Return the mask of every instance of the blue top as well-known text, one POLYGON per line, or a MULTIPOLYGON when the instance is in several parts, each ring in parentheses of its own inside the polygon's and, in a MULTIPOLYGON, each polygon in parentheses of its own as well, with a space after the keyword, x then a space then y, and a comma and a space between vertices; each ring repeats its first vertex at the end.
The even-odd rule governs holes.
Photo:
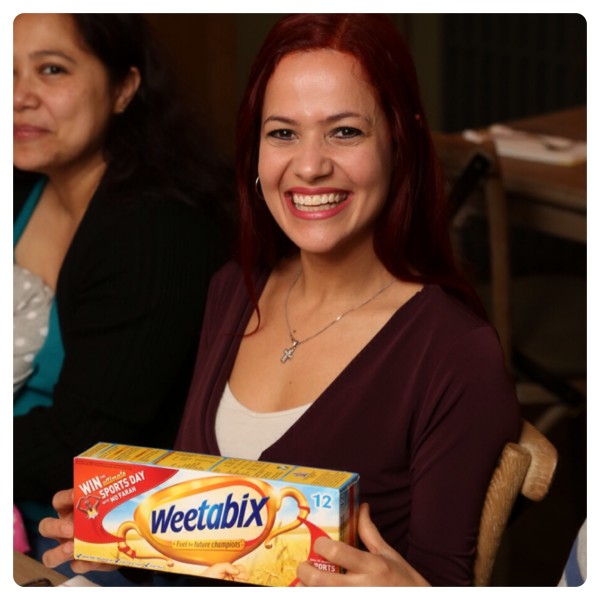
POLYGON ((587 578, 587 518, 580 528, 572 547, 560 581, 558 585, 566 587, 577 587, 583 585, 587 578))
MULTIPOLYGON (((64 357, 64 351, 62 342, 56 300, 55 296, 51 307, 48 326, 48 334, 45 342, 36 355, 33 362, 33 374, 15 396, 13 411, 14 417, 26 414, 35 406, 52 406, 52 395, 54 386, 58 380, 64 357)), ((46 178, 40 178, 33 188, 15 222, 13 228, 13 251, 18 242, 40 198, 46 183, 46 178)))

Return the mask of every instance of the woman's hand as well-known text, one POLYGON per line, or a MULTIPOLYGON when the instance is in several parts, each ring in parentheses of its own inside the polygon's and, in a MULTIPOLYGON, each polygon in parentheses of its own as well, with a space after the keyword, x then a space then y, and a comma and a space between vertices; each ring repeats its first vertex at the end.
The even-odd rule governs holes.
POLYGON ((308 561, 298 566, 297 574, 302 586, 349 586, 353 587, 364 586, 374 587, 389 586, 409 586, 418 587, 429 586, 428 582, 396 551, 384 541, 376 527, 370 519, 368 505, 364 504, 359 508, 358 523, 358 533, 368 552, 359 550, 341 542, 322 537, 315 542, 314 550, 326 560, 345 569, 347 573, 327 573, 316 568, 308 561))
POLYGON ((48 567, 53 568, 71 560, 71 568, 76 573, 84 573, 94 570, 108 571, 117 568, 112 565, 73 560, 74 542, 73 510, 74 506, 73 489, 57 492, 54 497, 52 503, 58 515, 58 518, 47 517, 40 521, 39 531, 42 536, 58 541, 58 546, 45 552, 42 558, 43 564, 48 567))

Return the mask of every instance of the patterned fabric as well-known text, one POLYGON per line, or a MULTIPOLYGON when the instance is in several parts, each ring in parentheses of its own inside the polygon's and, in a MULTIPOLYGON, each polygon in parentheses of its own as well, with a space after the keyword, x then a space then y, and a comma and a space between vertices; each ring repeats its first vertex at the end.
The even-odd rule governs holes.
POLYGON ((53 298, 53 292, 43 281, 40 277, 14 264, 13 269, 13 393, 19 389, 33 372, 35 356, 46 340, 48 332, 48 320, 53 298))

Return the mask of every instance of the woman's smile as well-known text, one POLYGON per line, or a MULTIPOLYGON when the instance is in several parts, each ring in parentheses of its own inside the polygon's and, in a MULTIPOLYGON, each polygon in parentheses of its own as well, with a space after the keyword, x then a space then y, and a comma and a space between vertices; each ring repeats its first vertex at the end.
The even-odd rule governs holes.
POLYGON ((352 195, 346 191, 300 191, 292 190, 285 193, 285 197, 289 205, 291 211, 299 218, 313 219, 320 219, 329 218, 338 214, 348 205, 352 195))
POLYGON ((13 127, 13 138, 18 141, 35 140, 44 135, 49 133, 47 129, 41 127, 30 125, 16 125, 16 123, 13 127))

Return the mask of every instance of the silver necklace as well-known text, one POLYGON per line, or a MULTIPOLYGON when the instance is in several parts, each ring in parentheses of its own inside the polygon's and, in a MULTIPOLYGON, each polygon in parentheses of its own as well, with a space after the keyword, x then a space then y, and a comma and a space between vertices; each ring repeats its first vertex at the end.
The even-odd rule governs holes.
POLYGON ((299 345, 304 343, 316 337, 331 327, 338 322, 345 316, 354 311, 364 306, 374 300, 386 290, 394 283, 395 279, 393 279, 368 299, 342 313, 324 327, 315 333, 301 340, 294 337, 289 321, 288 314, 288 303, 290 295, 300 276, 303 270, 300 270, 296 276, 286 295, 284 306, 285 317, 289 335, 291 342, 291 346, 284 348, 280 363, 284 363, 293 358, 294 353, 299 345))

